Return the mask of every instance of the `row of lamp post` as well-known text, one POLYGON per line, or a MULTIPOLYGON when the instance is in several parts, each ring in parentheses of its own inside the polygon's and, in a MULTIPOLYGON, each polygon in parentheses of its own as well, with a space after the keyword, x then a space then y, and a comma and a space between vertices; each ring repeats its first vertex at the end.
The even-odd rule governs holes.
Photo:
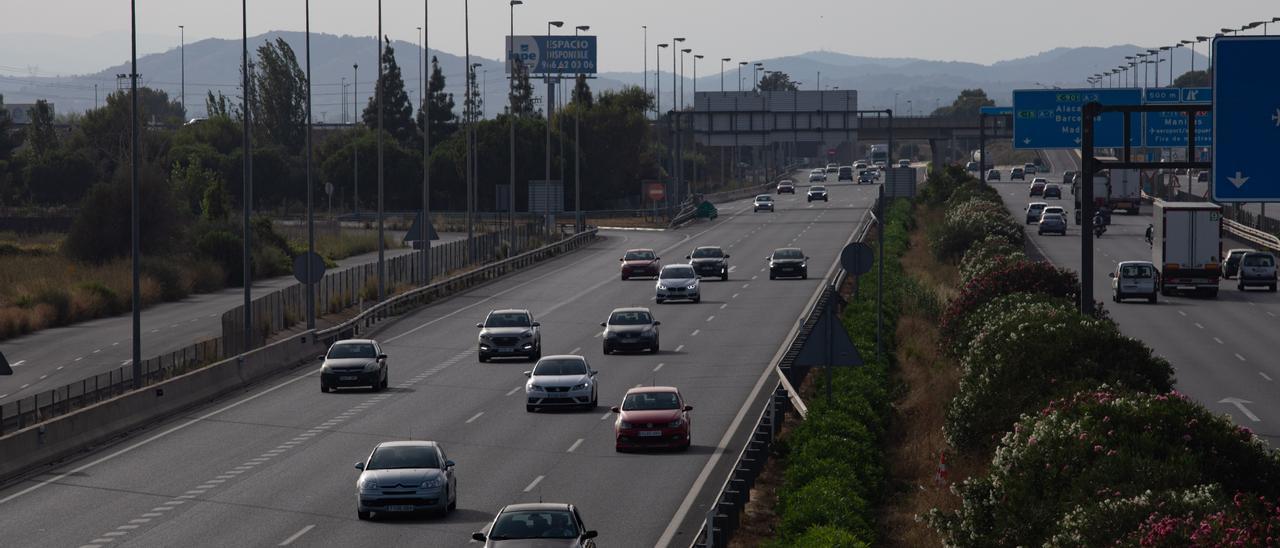
MULTIPOLYGON (((1280 21, 1280 17, 1274 17, 1269 20, 1256 21, 1243 25, 1239 28, 1223 28, 1212 36, 1197 36, 1193 39, 1181 40, 1174 44, 1140 51, 1124 57, 1125 62, 1114 68, 1091 75, 1085 80, 1095 87, 1136 87, 1139 81, 1139 67, 1141 67, 1142 88, 1150 84, 1156 87, 1160 86, 1159 63, 1168 63, 1168 83, 1171 87, 1174 81, 1173 53, 1177 48, 1188 47, 1191 52, 1191 71, 1195 72, 1195 49, 1196 45, 1227 34, 1236 35, 1240 32, 1262 27, 1264 36, 1268 34, 1268 24, 1280 21), (1162 52, 1168 52, 1168 58, 1161 59, 1162 52)), ((1212 59, 1210 51, 1209 63, 1212 68, 1212 59)))

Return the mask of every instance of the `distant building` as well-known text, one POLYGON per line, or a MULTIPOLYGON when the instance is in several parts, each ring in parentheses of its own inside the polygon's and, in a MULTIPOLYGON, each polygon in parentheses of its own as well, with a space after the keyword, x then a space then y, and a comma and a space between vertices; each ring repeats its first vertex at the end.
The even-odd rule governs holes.
MULTIPOLYGON (((7 103, 0 107, 0 112, 3 112, 13 121, 14 125, 21 126, 27 125, 31 123, 31 112, 37 105, 33 103, 29 104, 23 103, 7 103)), ((48 103, 51 114, 56 114, 54 102, 48 103)))

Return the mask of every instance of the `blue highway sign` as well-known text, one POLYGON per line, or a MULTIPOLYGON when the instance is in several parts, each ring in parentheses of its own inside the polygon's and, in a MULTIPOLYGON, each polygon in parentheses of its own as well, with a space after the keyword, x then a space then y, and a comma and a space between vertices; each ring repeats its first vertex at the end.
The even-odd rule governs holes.
MULTIPOLYGON (((1160 148, 1185 148, 1187 144, 1187 116, 1179 112, 1154 112, 1145 114, 1145 146, 1160 148)), ((1145 90, 1145 104, 1210 104, 1212 97, 1211 88, 1154 88, 1145 90)), ((1196 134, 1195 143, 1197 147, 1208 147, 1212 145, 1212 118, 1207 111, 1198 113, 1196 117, 1196 134)))
MULTIPOLYGON (((1095 101, 1105 105, 1140 105, 1143 98, 1142 90, 1137 88, 1122 88, 1118 89, 1052 89, 1018 90, 1013 91, 1014 109, 1014 147, 1020 149, 1062 149, 1079 148, 1081 144, 1082 110, 1084 104, 1095 101)), ((1095 124, 1095 146, 1102 148, 1123 147, 1123 113, 1105 113, 1095 124)), ((1131 146, 1141 146, 1142 139, 1141 116, 1131 116, 1131 146)))
POLYGON ((527 67, 530 74, 597 74, 597 36, 546 36, 514 36, 514 48, 509 37, 505 40, 509 54, 506 69, 507 73, 511 73, 512 59, 517 59, 527 67))
POLYGON ((1280 148, 1280 73, 1271 69, 1259 60, 1280 58, 1280 36, 1217 37, 1213 42, 1213 118, 1212 181, 1213 199, 1223 202, 1280 202, 1280 164, 1275 157, 1280 148))
POLYGON ((980 114, 991 116, 994 115, 1009 115, 1013 114, 1013 107, 984 106, 980 106, 980 114))

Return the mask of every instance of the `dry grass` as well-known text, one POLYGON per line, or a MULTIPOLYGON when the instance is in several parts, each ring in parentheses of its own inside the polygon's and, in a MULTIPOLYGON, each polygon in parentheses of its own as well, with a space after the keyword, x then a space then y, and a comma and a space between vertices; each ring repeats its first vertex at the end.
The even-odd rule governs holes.
POLYGON ((940 225, 944 214, 941 208, 928 208, 921 206, 916 209, 917 229, 911 234, 911 245, 902 259, 904 270, 911 276, 934 292, 943 303, 958 295, 959 274, 957 265, 936 262, 930 251, 927 233, 930 227, 940 225))
POLYGON ((633 216, 621 216, 619 217, 591 217, 586 220, 588 224, 596 226, 615 227, 638 228, 665 228, 668 224, 663 220, 653 220, 647 217, 633 216))
MULTIPOLYGON (((980 458, 950 454, 943 432, 946 405, 958 390, 960 372, 957 364, 940 352, 936 320, 917 311, 907 310, 900 316, 896 334, 898 367, 894 373, 896 382, 903 387, 900 398, 895 402, 887 449, 890 477, 895 493, 888 498, 881 517, 881 536, 886 546, 914 547, 940 545, 941 541, 935 531, 917 519, 933 508, 949 511, 958 508, 959 500, 950 493, 949 486, 985 469, 986 461, 980 458), (936 478, 944 451, 949 469, 946 484, 939 483, 936 478)), ((925 228, 929 219, 940 219, 939 212, 920 209, 921 225, 912 235, 912 245, 903 260, 904 265, 914 278, 948 298, 954 294, 958 276, 954 266, 938 264, 929 253, 925 228)))

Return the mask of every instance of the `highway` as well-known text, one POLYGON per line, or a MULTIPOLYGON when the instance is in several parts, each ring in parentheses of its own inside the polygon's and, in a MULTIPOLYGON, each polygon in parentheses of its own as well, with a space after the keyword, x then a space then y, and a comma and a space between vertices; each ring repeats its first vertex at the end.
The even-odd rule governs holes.
POLYGON ((608 231, 592 246, 420 310, 390 325, 377 335, 389 356, 392 389, 381 393, 355 391, 321 394, 316 366, 308 366, 135 435, 122 442, 0 490, 6 544, 17 546, 168 546, 215 543, 226 546, 466 545, 503 504, 544 500, 576 503, 602 546, 652 546, 662 541, 687 542, 702 516, 687 500, 699 487, 716 487, 723 477, 706 475, 736 426, 744 425, 744 406, 762 386, 769 362, 875 194, 875 185, 830 184, 831 203, 805 204, 803 183, 795 196, 779 196, 777 213, 752 213, 749 200, 720 205, 721 218, 674 231, 608 231), (438 440, 457 464, 459 509, 446 519, 420 516, 361 523, 355 518, 355 464, 379 441, 407 438, 438 440), (522 402, 525 362, 476 363, 475 325, 489 309, 527 306, 542 325, 545 354, 580 353, 600 372, 600 407, 592 411, 526 413, 522 402), (678 385, 693 408, 693 448, 686 453, 616 454, 613 449, 611 412, 627 388, 652 383, 678 385), (730 281, 705 280, 701 304, 652 304, 652 280, 619 281, 618 260, 626 248, 654 247, 666 263, 681 262, 695 245, 720 245, 732 256, 730 281), (602 356, 598 324, 613 307, 649 304, 662 325, 660 354, 602 356), (764 257, 776 247, 802 246, 811 258, 809 280, 768 280, 764 257))
MULTIPOLYGON (((1144 341, 1174 366, 1177 378, 1176 389, 1203 403, 1211 411, 1229 413, 1236 423, 1250 428, 1275 445, 1280 439, 1280 360, 1275 356, 1274 338, 1280 325, 1280 296, 1262 290, 1238 291, 1234 280, 1222 280, 1217 299, 1183 296, 1161 297, 1155 306, 1134 300, 1116 304, 1110 300, 1111 288, 1107 274, 1121 260, 1151 260, 1151 251, 1144 239, 1145 228, 1152 222, 1150 206, 1144 206, 1139 216, 1116 214, 1103 237, 1095 240, 1094 292, 1124 333, 1144 341)), ((1055 235, 1038 236, 1033 225, 1026 226, 1030 249, 1062 267, 1080 271, 1080 227, 1071 223, 1066 238, 1055 235)), ((1015 219, 1022 219, 1028 201, 1042 201, 1067 208, 1069 219, 1073 218, 1072 195, 1065 187, 1063 200, 1028 199, 1028 182, 994 182, 1015 219)), ((1078 169, 1075 157, 1066 151, 1045 151, 1056 168, 1047 176, 1050 182, 1060 182, 1064 169, 1078 169)), ((1223 249, 1248 246, 1224 240, 1223 249)))
MULTIPOLYGON (((14 367, 14 376, 0 376, 0 402, 6 402, 113 370, 131 363, 131 315, 125 314, 36 332, 0 343, 0 351, 14 367)), ((180 301, 158 304, 144 309, 141 316, 142 354, 145 359, 182 348, 195 342, 221 335, 221 314, 243 304, 243 289, 228 288, 217 292, 193 295, 180 301)), ((255 282, 252 291, 254 298, 297 283, 291 274, 255 282)), ((378 253, 372 252, 337 261, 339 269, 377 261, 378 253)), ((464 238, 466 234, 442 233, 440 242, 446 242, 464 238)), ((387 259, 410 252, 406 247, 386 250, 387 259)))

